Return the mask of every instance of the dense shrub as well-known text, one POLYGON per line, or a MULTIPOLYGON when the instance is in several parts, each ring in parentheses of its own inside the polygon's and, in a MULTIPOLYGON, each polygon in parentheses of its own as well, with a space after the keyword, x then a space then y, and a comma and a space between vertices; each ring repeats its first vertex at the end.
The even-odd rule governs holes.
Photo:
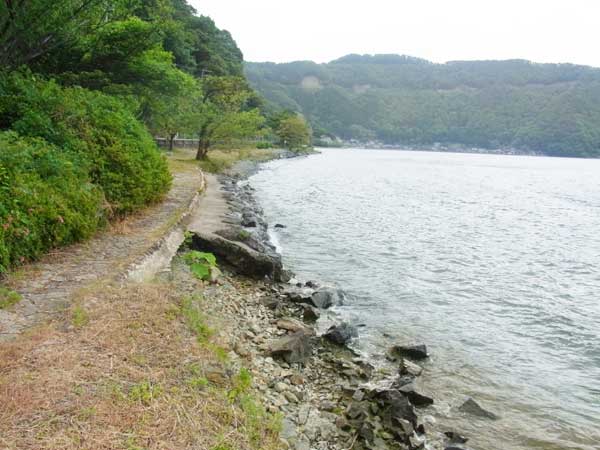
POLYGON ((91 184, 84 164, 77 164, 78 157, 56 147, 39 138, 23 138, 12 132, 0 132, 0 273, 11 266, 37 257, 53 247, 70 243, 89 237, 105 220, 102 208, 103 196, 100 189, 91 184))
POLYGON ((77 87, 64 88, 54 82, 38 78, 28 74, 14 73, 0 78, 0 128, 14 130, 22 136, 40 137, 69 153, 78 155, 78 164, 82 164, 89 170, 90 180, 101 188, 114 215, 130 212, 158 199, 168 190, 171 180, 164 157, 160 154, 152 138, 145 127, 135 116, 132 108, 122 100, 102 93, 77 87))
POLYGON ((120 215, 133 211, 161 198, 170 186, 171 179, 166 163, 143 124, 137 120, 130 107, 121 100, 101 93, 78 88, 64 88, 53 82, 22 73, 0 75, 0 274, 12 266, 38 257, 49 249, 81 240, 90 236, 113 215, 120 215))

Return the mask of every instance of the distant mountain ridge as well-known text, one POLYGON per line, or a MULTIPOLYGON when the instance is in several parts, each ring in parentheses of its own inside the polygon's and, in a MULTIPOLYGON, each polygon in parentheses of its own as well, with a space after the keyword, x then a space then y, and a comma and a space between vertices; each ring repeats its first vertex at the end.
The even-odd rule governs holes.
POLYGON ((351 54, 325 64, 303 61, 288 63, 245 63, 245 72, 250 83, 277 109, 289 109, 303 113, 311 123, 317 135, 334 135, 343 138, 403 145, 459 144, 484 148, 508 148, 559 156, 600 157, 600 69, 572 64, 541 64, 524 60, 454 61, 441 64, 405 55, 361 55, 351 54))

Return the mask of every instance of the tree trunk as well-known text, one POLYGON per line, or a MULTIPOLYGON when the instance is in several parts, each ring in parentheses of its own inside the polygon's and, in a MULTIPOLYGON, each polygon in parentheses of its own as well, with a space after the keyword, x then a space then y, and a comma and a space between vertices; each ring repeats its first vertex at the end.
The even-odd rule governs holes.
POLYGON ((197 152, 196 156, 196 160, 205 160, 207 156, 210 145, 209 141, 205 139, 199 139, 197 152))
POLYGON ((169 144, 168 151, 171 152, 173 151, 174 145, 174 140, 176 136, 176 133, 171 133, 169 136, 169 144))

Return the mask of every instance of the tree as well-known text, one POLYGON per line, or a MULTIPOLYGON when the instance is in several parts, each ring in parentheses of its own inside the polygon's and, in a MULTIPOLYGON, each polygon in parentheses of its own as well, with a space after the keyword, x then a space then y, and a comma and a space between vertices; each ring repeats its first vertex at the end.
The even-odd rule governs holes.
POLYGON ((281 144, 289 149, 294 150, 310 145, 312 140, 312 132, 309 125, 303 117, 297 114, 282 119, 279 123, 276 132, 281 144))
POLYGON ((101 0, 57 0, 50 2, 43 0, 2 0, 0 4, 0 65, 5 68, 16 68, 25 64, 29 64, 53 53, 59 52, 74 45, 82 36, 91 34, 112 21, 123 15, 124 9, 119 1, 101 0))
POLYGON ((196 105, 196 112, 194 117, 197 124, 198 144, 196 159, 200 160, 205 159, 210 148, 217 142, 230 142, 236 139, 242 139, 260 135, 262 126, 265 120, 258 109, 250 107, 249 102, 254 96, 244 79, 239 77, 211 77, 204 78, 202 85, 202 95, 196 105))
POLYGON ((169 143, 168 148, 170 152, 173 151, 175 137, 180 133, 191 133, 195 131, 195 125, 193 113, 193 98, 195 95, 194 89, 189 89, 189 97, 184 94, 171 97, 165 97, 156 102, 152 116, 152 122, 150 129, 156 134, 166 136, 169 143))

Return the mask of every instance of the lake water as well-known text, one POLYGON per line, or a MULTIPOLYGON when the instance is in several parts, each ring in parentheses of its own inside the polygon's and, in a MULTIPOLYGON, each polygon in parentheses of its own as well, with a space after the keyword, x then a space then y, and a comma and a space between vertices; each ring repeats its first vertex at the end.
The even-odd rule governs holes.
POLYGON ((357 345, 365 352, 378 353, 393 341, 417 341, 427 343, 432 354, 423 380, 425 389, 437 398, 433 414, 439 426, 455 426, 471 438, 470 448, 485 450, 512 449, 600 449, 600 161, 536 157, 379 150, 330 149, 306 158, 269 162, 250 180, 270 222, 288 225, 277 234, 285 265, 305 279, 316 279, 342 287, 348 294, 347 303, 336 312, 356 323, 366 324, 357 345), (469 395, 502 418, 496 422, 466 418, 455 409, 469 395))

